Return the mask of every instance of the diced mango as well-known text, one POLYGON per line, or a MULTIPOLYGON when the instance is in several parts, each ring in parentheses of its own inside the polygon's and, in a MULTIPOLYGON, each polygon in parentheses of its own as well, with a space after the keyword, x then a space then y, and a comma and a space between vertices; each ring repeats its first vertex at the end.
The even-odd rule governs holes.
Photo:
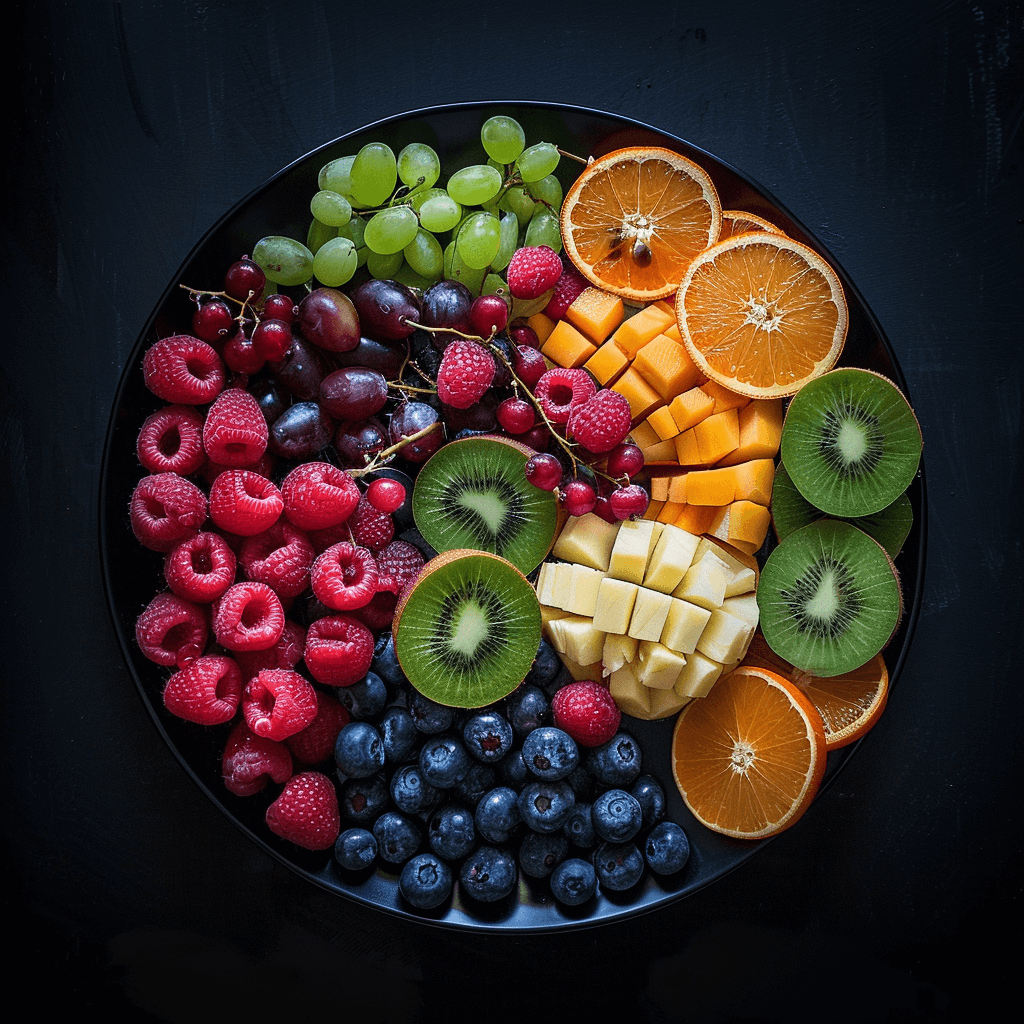
POLYGON ((583 333, 565 320, 557 322, 541 348, 541 352, 559 366, 569 368, 579 368, 597 351, 597 347, 583 333))
POLYGON ((608 385, 616 380, 629 365, 629 359, 621 349, 613 342, 609 340, 603 343, 583 365, 602 385, 608 385))
POLYGON ((669 405, 670 410, 680 431, 685 431, 711 414, 714 409, 714 399, 705 393, 701 387, 694 387, 673 399, 669 405))
POLYGON ((712 380, 708 380, 701 387, 705 394, 713 400, 714 404, 713 412, 717 413, 730 408, 740 409, 750 403, 751 398, 736 393, 712 380))
POLYGON ((679 432, 674 419, 667 405, 653 411, 648 417, 646 421, 655 431, 661 440, 669 440, 675 437, 679 432))
POLYGON ((612 337, 616 343, 632 360, 640 350, 676 321, 673 315, 653 304, 642 309, 623 321, 612 337))
POLYGON ((622 299, 595 287, 588 287, 576 298, 566 311, 565 318, 597 344, 603 343, 619 326, 623 320, 625 309, 622 299))
POLYGON ((673 397, 699 384, 704 379, 684 347, 666 335, 662 333, 640 349, 633 360, 633 366, 659 393, 665 401, 671 401, 673 397))
POLYGON ((634 443, 642 449, 647 448, 659 443, 661 439, 652 426, 645 420, 636 424, 631 430, 630 435, 634 443))
POLYGON ((612 389, 625 396, 629 402, 633 419, 644 418, 657 408, 663 404, 661 397, 631 365, 612 385, 612 389))
POLYGON ((663 311, 672 318, 672 322, 675 323, 675 319, 676 317, 674 305, 671 299, 660 299, 650 304, 663 311))
POLYGON ((708 532, 748 553, 753 553, 760 549, 767 535, 771 517, 768 507, 751 501, 741 500, 732 503, 719 511, 708 532))
POLYGON ((673 524, 691 533, 698 535, 704 534, 708 529, 713 519, 716 510, 714 506, 701 506, 689 504, 684 504, 680 509, 673 524))
POLYGON ((668 476, 659 476, 652 476, 650 482, 650 494, 652 501, 660 501, 664 502, 668 500, 670 480, 668 476))
MULTIPOLYGON (((678 344, 683 345, 683 342, 679 328, 677 323, 674 323, 662 333, 678 344)), ((701 384, 706 379, 702 373, 701 375, 701 384)))
POLYGON ((716 469, 707 472, 716 472, 731 471, 734 479, 734 489, 733 500, 751 501, 766 506, 770 504, 775 468, 774 461, 770 459, 754 459, 722 470, 716 469))
POLYGON ((686 502, 691 505, 718 506, 727 505, 736 498, 736 487, 735 466, 705 470, 693 470, 686 474, 686 502))
POLYGON ((543 344, 551 333, 557 323, 553 318, 542 312, 538 312, 528 317, 526 321, 527 325, 533 329, 537 336, 540 343, 543 344))
POLYGON ((644 514, 643 518, 651 520, 657 520, 660 512, 666 503, 665 501, 660 500, 656 500, 652 498, 649 503, 647 509, 644 514))
POLYGON ((712 466, 738 447, 740 437, 738 412, 734 407, 713 414, 703 419, 692 428, 695 441, 700 454, 700 462, 705 465, 712 466))
POLYGON ((674 439, 674 444, 677 462, 682 466, 698 466, 702 464, 701 452, 695 433, 695 427, 691 427, 677 435, 674 439))
POLYGON ((783 419, 782 398, 773 399, 755 399, 738 411, 739 439, 737 447, 720 461, 718 465, 733 465, 754 459, 774 458, 779 450, 783 419))
POLYGON ((646 465, 670 465, 676 463, 676 455, 674 442, 671 438, 670 440, 662 441, 648 448, 642 449, 646 465))

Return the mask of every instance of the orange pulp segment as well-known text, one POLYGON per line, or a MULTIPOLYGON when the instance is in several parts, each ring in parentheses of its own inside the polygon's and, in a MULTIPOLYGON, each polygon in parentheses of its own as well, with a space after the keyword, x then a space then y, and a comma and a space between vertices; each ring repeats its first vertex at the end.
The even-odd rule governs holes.
POLYGON ((722 226, 719 241, 743 232, 760 231, 782 234, 782 230, 764 217, 747 211, 733 210, 723 210, 722 219, 722 226))

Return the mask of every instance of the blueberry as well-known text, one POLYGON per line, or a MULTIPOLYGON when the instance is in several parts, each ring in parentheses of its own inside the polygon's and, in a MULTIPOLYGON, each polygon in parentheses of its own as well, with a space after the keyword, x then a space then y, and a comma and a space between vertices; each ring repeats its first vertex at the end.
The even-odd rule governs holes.
POLYGON ((494 902, 510 894, 515 888, 518 876, 515 860, 507 850, 487 845, 478 847, 463 863, 459 877, 460 887, 463 893, 483 902, 494 902))
POLYGON ((566 856, 569 849, 569 842, 561 831, 543 834, 531 831, 525 834, 520 845, 518 857, 519 866, 526 875, 538 879, 547 877, 566 856))
POLYGON ((686 833, 677 823, 664 821, 655 826, 648 835, 644 847, 645 860, 652 871, 660 875, 669 875, 681 870, 689 860, 690 848, 686 833))
POLYGON ((393 636, 390 630, 382 634, 376 645, 371 665, 371 670, 387 683, 394 687, 400 686, 406 678, 398 661, 394 646, 393 636))
POLYGON ((521 750, 514 750, 499 763, 499 773, 503 782, 517 788, 526 780, 529 774, 521 750))
POLYGON ((572 787, 577 800, 590 800, 595 790, 594 778, 590 770, 582 759, 566 778, 572 787))
POLYGON ((366 829, 358 827, 351 827, 341 832, 334 846, 334 856, 338 864, 345 869, 355 871, 365 869, 371 865, 376 857, 377 851, 377 842, 372 833, 366 829))
POLYGON ((645 830, 650 828, 662 820, 666 810, 666 800, 664 790, 660 783, 650 775, 640 775, 632 786, 631 793, 639 802, 642 810, 642 820, 641 829, 645 830))
POLYGON ((384 750, 380 735, 376 727, 364 722, 354 721, 348 723, 340 730, 335 745, 334 757, 338 770, 350 778, 366 778, 378 772, 384 766, 384 750))
POLYGON ((592 818, 594 830, 600 838, 609 843, 622 844, 634 838, 641 828, 642 818, 642 810, 639 801, 629 793, 623 790, 613 788, 603 792, 594 801, 592 807, 592 818))
POLYGON ((595 895, 597 886, 597 875, 592 864, 580 858, 571 858, 561 862, 554 870, 550 879, 550 888, 555 899, 567 906, 577 906, 584 903, 595 895))
POLYGON ((429 735, 435 735, 443 732, 451 727, 453 720, 453 712, 452 708, 436 703, 417 691, 413 691, 409 700, 408 709, 418 730, 422 733, 429 735))
POLYGON ((363 779, 343 779, 339 792, 339 810, 345 818, 358 824, 371 824, 387 807, 389 794, 387 784, 382 776, 376 775, 363 779))
POLYGON ((396 765, 415 757, 422 737, 416 728, 412 716, 406 708, 397 705, 393 705, 385 710, 378 727, 381 735, 386 761, 396 765))
POLYGON ((562 671, 562 663, 556 651, 546 639, 542 639, 539 644, 538 651, 524 682, 528 684, 544 688, 552 685, 562 671))
POLYGON ((600 844, 594 854, 594 866, 601 885, 609 890, 622 891, 632 887, 640 880, 644 869, 644 859, 636 845, 630 842, 624 844, 604 843, 600 844))
POLYGON ((386 811, 376 821, 373 826, 373 834, 376 839, 380 858, 390 864, 402 864, 417 852, 422 838, 420 831, 410 819, 396 811, 386 811))
POLYGON ((428 828, 428 842, 434 853, 448 861, 459 861, 472 850, 476 843, 476 836, 473 814, 467 808, 454 804, 448 804, 435 811, 430 820, 428 828))
POLYGON ((554 781, 534 780, 525 784, 518 797, 517 803, 522 819, 527 826, 537 832, 552 832, 562 827, 572 810, 575 800, 571 787, 563 780, 554 781))
POLYGON ((562 827, 563 832, 574 845, 582 849, 589 849, 597 844, 597 836, 594 829, 590 803, 577 801, 562 827))
POLYGON ((492 789, 481 798, 476 807, 474 818, 475 828, 482 838, 493 844, 506 843, 522 820, 517 803, 517 792, 510 787, 500 786, 492 789))
POLYGON ((485 763, 492 764, 502 759, 511 749, 513 741, 513 729, 507 718, 495 711, 483 711, 472 716, 465 723, 462 732, 463 740, 469 753, 478 760, 485 763))
POLYGON ((419 766, 415 764, 409 764, 398 769, 392 777, 390 787, 391 797, 398 809, 404 813, 411 815, 428 813, 441 798, 441 792, 425 780, 419 766))
POLYGON ((469 771, 470 763, 469 756, 459 738, 450 734, 429 737, 420 749, 419 764, 424 779, 432 785, 440 789, 446 789, 455 785, 469 771))
POLYGON ((384 681, 375 673, 371 671, 364 678, 349 686, 338 688, 338 698, 355 720, 372 720, 380 715, 387 703, 388 695, 384 681))
POLYGON ((554 726, 541 726, 531 731, 523 741, 522 750, 523 757, 529 771, 538 778, 546 780, 561 780, 569 776, 578 765, 580 756, 577 744, 568 733, 554 726))
POLYGON ((403 865, 399 880, 399 889, 402 895, 413 907, 423 910, 433 909, 447 900, 453 890, 453 875, 448 865, 434 853, 423 853, 412 857, 403 865))
POLYGON ((597 781, 605 786, 618 787, 631 786, 641 773, 641 752, 637 741, 628 733, 620 731, 612 739, 590 751, 587 760, 587 765, 597 781))
POLYGON ((488 765, 476 763, 471 765, 466 775, 455 784, 452 791, 455 796, 467 807, 474 809, 484 794, 493 788, 497 783, 497 775, 496 770, 488 765))
POLYGON ((537 727, 552 723, 552 713, 549 699, 539 686, 526 684, 520 687, 510 695, 506 702, 506 715, 512 726, 515 735, 521 739, 537 727))

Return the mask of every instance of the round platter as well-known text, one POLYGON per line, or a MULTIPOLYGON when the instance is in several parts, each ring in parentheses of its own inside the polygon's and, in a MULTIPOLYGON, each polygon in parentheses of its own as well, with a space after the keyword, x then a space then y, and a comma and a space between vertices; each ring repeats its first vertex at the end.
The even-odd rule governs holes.
MULTIPOLYGON (((274 837, 263 818, 274 787, 256 797, 236 798, 222 786, 220 760, 229 725, 203 728, 167 713, 160 698, 168 671, 145 659, 135 642, 135 619, 163 586, 162 557, 139 546, 128 520, 129 497, 143 471, 135 453, 136 436, 145 417, 161 404, 145 387, 141 368, 143 351, 158 338, 179 332, 191 321, 191 300, 180 286, 209 287, 222 277, 225 268, 269 233, 305 238, 318 171, 329 160, 352 153, 368 142, 386 142, 396 152, 409 141, 431 144, 442 159, 442 178, 461 165, 479 160, 479 127, 491 114, 507 113, 521 122, 530 141, 552 141, 564 150, 585 157, 632 145, 664 146, 692 158, 710 173, 725 209, 742 209, 765 217, 792 237, 815 248, 836 270, 845 290, 850 315, 849 334, 840 364, 869 368, 886 375, 906 392, 906 383, 882 329, 850 279, 821 243, 769 194, 737 170, 683 140, 636 121, 585 108, 523 102, 487 102, 423 109, 386 119, 331 142, 286 167, 225 214, 198 243, 172 279, 142 331, 120 380, 107 432, 100 492, 100 543, 106 591, 115 630, 139 692, 161 735, 192 779, 238 828, 275 858, 320 887, 394 915, 456 928, 531 931, 605 923, 650 910, 700 889, 743 863, 766 843, 734 840, 703 828, 690 815, 674 787, 668 765, 673 719, 648 724, 623 716, 623 728, 640 740, 645 770, 665 786, 668 817, 685 827, 692 848, 688 864, 678 875, 665 880, 647 871, 640 883, 625 893, 599 892, 595 899, 575 910, 560 906, 545 885, 521 876, 516 893, 496 905, 467 905, 456 888, 452 900, 431 913, 413 910, 398 893, 397 875, 380 869, 357 875, 341 870, 329 852, 313 853, 274 837)), ((923 467, 909 488, 915 524, 897 560, 907 608, 899 630, 884 653, 893 685, 899 676, 919 615, 924 575, 926 505, 923 467)), ((823 787, 828 785, 859 744, 830 752, 823 787)), ((557 172, 566 188, 575 175, 576 163, 563 159, 557 172)))

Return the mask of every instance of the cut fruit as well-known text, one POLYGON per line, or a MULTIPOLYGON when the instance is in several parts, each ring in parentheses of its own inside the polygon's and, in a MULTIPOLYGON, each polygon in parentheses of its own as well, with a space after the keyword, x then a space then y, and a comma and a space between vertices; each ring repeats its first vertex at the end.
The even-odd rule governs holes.
POLYGON ((632 147, 612 152, 590 163, 565 195, 559 220, 565 253, 580 272, 597 287, 638 304, 668 297, 675 291, 691 259, 718 239, 721 226, 721 204, 711 177, 694 162, 670 150, 651 147, 632 147))
POLYGON ((554 494, 531 485, 525 477, 525 464, 533 450, 519 443, 494 436, 466 437, 443 445, 420 469, 413 491, 413 514, 417 528, 428 543, 438 552, 467 547, 495 554, 510 561, 523 573, 533 572, 551 548, 557 524, 557 500, 554 494))
POLYGON ((677 291, 676 311, 683 342, 698 368, 709 378, 733 392, 757 399, 793 395, 808 382, 834 366, 846 342, 848 309, 839 277, 814 250, 781 234, 754 232, 735 235, 708 248, 691 261, 677 291))
POLYGON ((469 708, 485 706, 509 694, 523 681, 533 662, 541 639, 541 609, 533 587, 511 562, 492 554, 471 550, 451 550, 431 559, 397 604, 392 628, 395 651, 402 669, 412 685, 431 700, 449 706, 469 708))
POLYGON ((906 489, 918 471, 922 450, 922 437, 919 423, 904 395, 890 380, 873 371, 855 368, 843 368, 832 371, 807 385, 791 402, 785 416, 780 447, 781 459, 797 489, 813 506, 835 517, 854 517, 876 513, 892 503, 906 489))
POLYGON ((782 230, 765 218, 759 215, 745 211, 733 210, 723 210, 722 219, 722 227, 719 240, 723 240, 734 235, 746 232, 761 231, 778 234, 783 234, 782 230))
POLYGON ((688 808, 701 823, 719 833, 742 839, 760 839, 777 834, 794 824, 810 805, 820 785, 826 762, 826 738, 821 718, 811 701, 791 682, 775 672, 754 666, 741 666, 719 679, 706 698, 691 701, 683 708, 673 732, 671 758, 674 780, 688 808))
POLYGON ((885 647, 898 627, 903 611, 901 587, 893 563, 881 545, 858 528, 839 520, 821 519, 790 534, 770 554, 760 574, 757 592, 761 628, 768 645, 782 658, 806 672, 825 678, 840 675, 865 664, 885 647))

